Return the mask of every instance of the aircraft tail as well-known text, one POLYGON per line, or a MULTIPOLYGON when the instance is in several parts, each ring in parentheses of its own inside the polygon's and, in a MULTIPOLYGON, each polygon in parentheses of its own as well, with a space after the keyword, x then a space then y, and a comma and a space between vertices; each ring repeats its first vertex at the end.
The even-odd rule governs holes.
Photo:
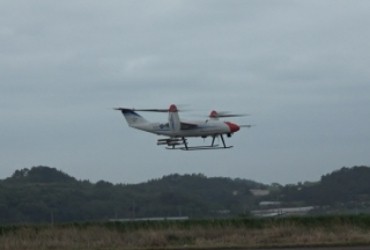
POLYGON ((176 105, 172 104, 169 109, 169 116, 168 118, 169 122, 169 126, 171 130, 176 132, 181 130, 181 124, 178 112, 176 105))
POLYGON ((132 109, 120 108, 116 108, 116 110, 120 110, 125 118, 129 126, 133 126, 134 127, 137 125, 143 124, 148 122, 148 121, 138 114, 132 109))

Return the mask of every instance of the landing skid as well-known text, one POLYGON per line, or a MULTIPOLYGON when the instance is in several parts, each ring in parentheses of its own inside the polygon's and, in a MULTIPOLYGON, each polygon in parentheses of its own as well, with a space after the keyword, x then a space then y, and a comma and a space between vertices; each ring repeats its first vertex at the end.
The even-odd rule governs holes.
POLYGON ((210 146, 197 146, 189 147, 187 141, 185 137, 182 137, 181 140, 181 144, 177 138, 169 141, 167 141, 167 145, 171 146, 170 145, 170 142, 176 142, 170 147, 166 147, 166 149, 171 150, 173 150, 178 149, 187 151, 190 150, 204 150, 223 149, 228 149, 234 147, 232 146, 226 146, 226 144, 222 134, 218 135, 216 135, 212 136, 212 142, 210 146), (222 142, 222 146, 217 145, 219 144, 214 144, 217 136, 220 136, 222 142), (185 146, 181 147, 175 147, 182 144, 183 145, 185 146))
POLYGON ((166 147, 166 149, 171 150, 182 150, 186 151, 203 150, 208 150, 225 149, 229 149, 233 147, 234 146, 228 146, 224 147, 218 146, 195 146, 191 147, 174 147, 176 148, 170 147, 166 147))

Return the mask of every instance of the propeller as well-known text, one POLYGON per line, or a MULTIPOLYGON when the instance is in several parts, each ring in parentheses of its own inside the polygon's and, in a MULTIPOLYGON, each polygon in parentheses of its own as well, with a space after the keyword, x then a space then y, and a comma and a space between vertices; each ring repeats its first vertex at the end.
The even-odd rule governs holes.
POLYGON ((211 118, 221 118, 236 117, 240 117, 249 116, 249 114, 235 114, 228 111, 212 111, 209 116, 211 118))
POLYGON ((257 125, 239 125, 239 127, 244 128, 242 127, 249 128, 256 126, 257 125))
POLYGON ((169 109, 131 109, 134 111, 149 112, 169 112, 169 109))
POLYGON ((116 107, 118 108, 114 108, 114 110, 129 110, 133 111, 148 112, 167 112, 170 110, 168 109, 140 109, 130 108, 116 107))
POLYGON ((189 111, 185 109, 179 109, 176 105, 172 104, 169 108, 163 109, 154 109, 152 108, 148 109, 144 109, 128 108, 124 108, 118 107, 120 108, 113 108, 116 110, 120 110, 125 109, 134 111, 143 112, 156 112, 163 113, 174 112, 178 112, 189 111))

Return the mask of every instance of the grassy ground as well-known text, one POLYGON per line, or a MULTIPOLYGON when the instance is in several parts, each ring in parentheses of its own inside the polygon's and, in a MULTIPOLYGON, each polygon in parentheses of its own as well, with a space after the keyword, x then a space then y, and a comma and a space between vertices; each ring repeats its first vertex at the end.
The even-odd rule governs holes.
POLYGON ((334 217, 313 217, 270 219, 243 219, 221 220, 192 220, 186 221, 138 222, 84 223, 62 224, 52 226, 48 225, 36 225, 4 226, 0 227, 0 249, 4 250, 11 249, 27 249, 31 250, 52 249, 157 249, 208 248, 249 248, 272 247, 291 246, 370 245, 370 216, 338 216, 334 217))

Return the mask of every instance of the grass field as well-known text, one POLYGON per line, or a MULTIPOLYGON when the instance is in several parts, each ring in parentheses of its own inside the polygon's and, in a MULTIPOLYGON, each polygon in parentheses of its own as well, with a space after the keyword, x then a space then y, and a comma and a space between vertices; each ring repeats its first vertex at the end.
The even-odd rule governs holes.
POLYGON ((11 249, 27 249, 32 250, 53 249, 175 249, 192 248, 196 249, 203 248, 249 248, 295 246, 370 245, 370 215, 365 215, 352 216, 308 217, 286 218, 253 219, 201 220, 173 221, 109 222, 59 224, 55 225, 27 225, 5 226, 0 227, 0 249, 4 250, 11 249))

